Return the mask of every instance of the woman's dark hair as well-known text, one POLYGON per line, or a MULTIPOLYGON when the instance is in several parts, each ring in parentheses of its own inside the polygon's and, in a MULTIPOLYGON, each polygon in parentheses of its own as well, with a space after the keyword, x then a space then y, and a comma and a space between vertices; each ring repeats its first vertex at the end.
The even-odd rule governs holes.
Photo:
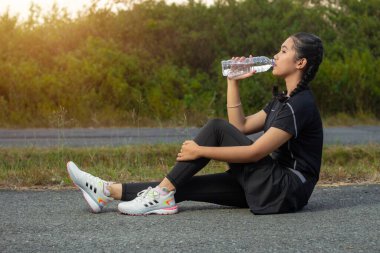
MULTIPOLYGON (((290 97, 301 91, 309 88, 309 84, 314 78, 316 74, 323 59, 324 51, 322 41, 319 37, 315 35, 310 33, 301 32, 292 35, 291 37, 293 40, 296 60, 299 60, 303 58, 307 58, 307 63, 305 68, 301 79, 296 88, 291 92, 290 97)), ((274 95, 278 97, 279 101, 289 98, 285 96, 285 92, 278 94, 277 87, 274 87, 273 90, 274 95)))

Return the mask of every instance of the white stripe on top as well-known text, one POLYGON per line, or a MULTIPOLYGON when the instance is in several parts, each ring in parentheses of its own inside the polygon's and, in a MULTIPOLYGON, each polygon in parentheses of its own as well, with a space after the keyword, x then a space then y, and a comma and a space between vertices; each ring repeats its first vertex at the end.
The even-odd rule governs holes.
MULTIPOLYGON (((292 112, 294 122, 295 132, 295 138, 297 138, 298 134, 297 124, 296 123, 296 119, 294 111, 292 107, 289 103, 285 103, 288 105, 292 112)), ((288 142, 288 148, 291 155, 291 158, 294 160, 293 169, 296 169, 297 161, 294 156, 291 150, 290 145, 290 139, 288 142)))
POLYGON ((286 103, 289 107, 291 109, 294 121, 295 133, 295 138, 297 138, 298 134, 297 126, 296 121, 296 119, 294 111, 292 107, 289 103, 286 103))

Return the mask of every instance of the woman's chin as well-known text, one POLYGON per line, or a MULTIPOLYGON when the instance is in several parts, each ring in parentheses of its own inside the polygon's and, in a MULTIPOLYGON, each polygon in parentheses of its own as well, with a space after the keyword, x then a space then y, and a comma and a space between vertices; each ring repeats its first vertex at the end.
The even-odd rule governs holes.
POLYGON ((272 69, 272 73, 273 75, 278 77, 279 76, 280 76, 278 72, 277 73, 276 69, 272 69))
POLYGON ((282 74, 277 68, 273 68, 272 71, 272 75, 278 77, 284 77, 285 76, 283 72, 282 74))

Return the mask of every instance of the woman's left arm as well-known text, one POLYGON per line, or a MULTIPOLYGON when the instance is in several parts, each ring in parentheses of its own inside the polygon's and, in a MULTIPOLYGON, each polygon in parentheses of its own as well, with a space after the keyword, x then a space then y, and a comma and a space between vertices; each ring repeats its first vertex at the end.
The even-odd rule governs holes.
POLYGON ((177 161, 182 161, 193 160, 202 157, 232 163, 242 163, 255 162, 263 158, 277 149, 293 136, 289 133, 276 127, 271 127, 259 138, 251 145, 245 146, 217 147, 200 146, 191 140, 186 140, 183 144, 180 152, 177 156, 177 161))

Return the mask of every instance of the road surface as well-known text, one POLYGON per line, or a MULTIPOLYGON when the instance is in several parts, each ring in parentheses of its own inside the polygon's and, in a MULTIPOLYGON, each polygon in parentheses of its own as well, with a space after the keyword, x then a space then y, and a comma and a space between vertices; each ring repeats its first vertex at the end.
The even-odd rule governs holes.
MULTIPOLYGON (((14 130, 0 129, 0 147, 24 147, 28 146, 47 147, 59 146, 76 147, 111 146, 117 146, 133 144, 177 143, 181 143, 186 139, 193 139, 201 128, 190 127, 192 128, 99 128, 93 129, 89 128, 59 129, 32 129, 14 130)), ((359 144, 380 143, 380 126, 356 126, 352 127, 340 127, 326 128, 324 132, 324 145, 335 144, 341 144, 345 145, 354 144, 359 144)), ((247 136, 255 141, 262 133, 251 135, 247 136)))
POLYGON ((116 210, 118 202, 114 201, 106 208, 104 213, 96 214, 89 213, 87 207, 79 190, 41 191, 22 191, 0 190, 0 252, 309 252, 380 252, 380 184, 332 187, 316 187, 306 207, 297 213, 266 215, 254 215, 246 208, 237 208, 199 202, 188 201, 179 203, 179 213, 174 215, 129 216, 119 214, 116 210))

